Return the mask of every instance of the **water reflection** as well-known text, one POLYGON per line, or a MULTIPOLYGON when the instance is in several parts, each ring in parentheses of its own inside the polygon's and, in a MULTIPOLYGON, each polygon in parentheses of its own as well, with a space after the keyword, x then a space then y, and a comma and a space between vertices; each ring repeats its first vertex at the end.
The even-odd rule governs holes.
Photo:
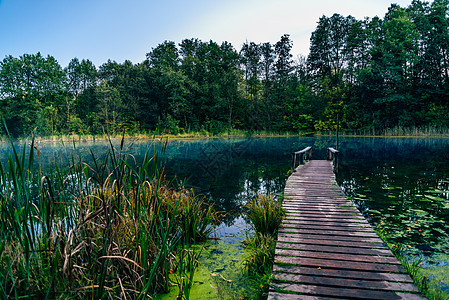
POLYGON ((291 153, 308 145, 314 143, 315 139, 294 137, 296 138, 266 138, 232 139, 217 139, 198 141, 173 141, 168 145, 165 164, 167 173, 185 180, 185 185, 194 189, 199 193, 207 195, 210 201, 219 209, 228 213, 227 224, 242 213, 242 207, 246 204, 245 197, 251 197, 256 193, 267 193, 275 195, 281 193, 285 184, 291 164, 291 153))

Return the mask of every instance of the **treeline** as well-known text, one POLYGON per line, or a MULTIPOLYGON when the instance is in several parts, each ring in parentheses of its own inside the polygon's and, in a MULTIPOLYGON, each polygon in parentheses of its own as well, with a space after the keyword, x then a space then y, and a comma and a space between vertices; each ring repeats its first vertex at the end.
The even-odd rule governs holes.
POLYGON ((448 128, 449 124, 449 45, 448 0, 436 0, 431 3, 414 0, 408 8, 402 8, 397 5, 391 5, 383 20, 377 17, 371 19, 357 20, 351 16, 345 17, 336 14, 331 17, 321 17, 311 39, 310 54, 307 61, 308 74, 311 79, 309 86, 318 97, 325 103, 323 115, 317 128, 322 130, 329 129, 329 120, 335 119, 335 115, 339 112, 344 128, 352 130, 372 130, 379 132, 395 127, 420 127, 427 126, 448 128))
POLYGON ((335 129, 337 116, 343 129, 354 132, 372 131, 380 133, 389 128, 449 127, 449 25, 448 20, 449 0, 436 0, 431 3, 414 0, 407 9, 392 4, 383 19, 377 17, 360 20, 335 14, 330 17, 324 16, 319 19, 316 30, 312 33, 309 56, 293 58, 291 38, 286 34, 275 44, 246 42, 238 52, 230 43, 203 42, 197 39, 187 39, 177 44, 168 40, 152 49, 146 56, 146 60, 138 64, 109 61, 97 68, 91 61, 74 58, 64 70, 52 56, 44 57, 40 54, 26 54, 18 58, 7 55, 0 64, 0 110, 11 132, 18 136, 27 134, 36 127, 39 134, 46 135, 65 133, 98 133, 123 129, 129 132, 144 132, 158 128, 172 133, 206 131, 213 134, 235 129, 247 131, 296 132, 330 131, 335 129))

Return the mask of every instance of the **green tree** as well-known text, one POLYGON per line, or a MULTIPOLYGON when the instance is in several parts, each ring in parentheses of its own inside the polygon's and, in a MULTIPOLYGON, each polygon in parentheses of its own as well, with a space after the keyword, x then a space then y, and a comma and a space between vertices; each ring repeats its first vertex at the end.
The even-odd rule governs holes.
POLYGON ((86 89, 90 87, 96 86, 98 73, 96 68, 94 64, 89 60, 84 59, 80 62, 78 58, 73 58, 65 69, 65 71, 67 78, 67 83, 68 91, 76 98, 80 94, 86 89))
POLYGON ((433 103, 441 104, 448 101, 445 96, 445 86, 448 81, 448 55, 447 51, 449 44, 449 27, 448 16, 449 12, 447 0, 437 0, 430 3, 416 0, 408 7, 407 12, 415 25, 419 35, 418 44, 418 57, 415 72, 414 89, 417 97, 426 97, 433 103))
POLYGON ((170 102, 169 98, 175 98, 177 97, 169 94, 178 92, 168 89, 168 86, 174 84, 168 77, 179 70, 180 62, 179 53, 175 43, 171 41, 166 41, 159 45, 147 54, 147 60, 150 71, 150 75, 152 78, 153 88, 152 97, 157 105, 158 111, 158 115, 163 118, 166 118, 170 113, 170 102))
POLYGON ((245 90, 247 99, 249 103, 249 115, 252 121, 252 127, 257 126, 260 117, 259 114, 259 87, 260 83, 259 79, 260 67, 260 46, 253 42, 247 43, 244 43, 240 52, 242 64, 244 69, 245 79, 245 90))
POLYGON ((241 107, 241 95, 239 92, 239 86, 241 75, 239 67, 239 61, 240 57, 234 48, 230 43, 223 42, 220 47, 221 52, 222 64, 221 63, 222 82, 220 94, 221 101, 225 105, 221 105, 226 113, 227 117, 227 123, 228 129, 234 128, 234 121, 237 115, 236 111, 241 107))
POLYGON ((263 89, 263 96, 264 118, 264 128, 271 128, 272 118, 273 83, 274 77, 274 67, 275 55, 273 47, 269 42, 259 45, 261 57, 261 73, 263 89))
POLYGON ((366 50, 364 23, 351 16, 345 17, 339 14, 335 14, 331 17, 322 16, 319 21, 316 29, 312 34, 311 38, 310 51, 308 58, 308 63, 310 71, 315 78, 323 79, 327 77, 335 84, 338 84, 345 78, 350 81, 354 81, 355 68, 366 66, 367 62, 367 48, 366 50))
POLYGON ((120 97, 120 94, 117 89, 113 87, 105 80, 102 80, 96 89, 98 100, 98 104, 97 113, 99 120, 102 124, 106 124, 106 128, 107 132, 111 132, 116 130, 120 124, 119 124, 122 120, 122 116, 123 104, 120 97))
POLYGON ((296 89, 296 97, 290 97, 286 103, 286 107, 285 111, 284 118, 288 125, 285 129, 296 132, 312 132, 315 130, 314 126, 316 120, 314 114, 317 112, 314 110, 314 106, 317 102, 313 101, 313 97, 311 97, 309 89, 306 85, 299 84, 296 89))
POLYGON ((273 100, 271 109, 273 110, 272 117, 272 129, 281 130, 287 126, 283 117, 285 114, 286 104, 290 99, 291 97, 295 97, 296 83, 296 78, 294 78, 294 69, 291 51, 293 45, 288 34, 284 34, 281 38, 274 46, 275 60, 273 66, 273 100))
POLYGON ((377 86, 373 88, 377 93, 378 97, 374 99, 374 103, 377 107, 377 122, 381 127, 406 126, 416 125, 411 115, 413 111, 417 109, 416 104, 410 94, 411 84, 414 80, 415 66, 417 62, 418 54, 417 42, 419 37, 417 33, 416 28, 404 9, 396 5, 392 5, 386 15, 381 28, 381 33, 378 40, 372 50, 372 76, 368 77, 369 81, 365 83, 371 85, 376 84, 377 86))
MULTIPOLYGON (((93 89, 97 84, 98 71, 93 63, 89 60, 82 59, 80 63, 79 58, 73 58, 65 69, 67 89, 69 93, 65 98, 65 110, 67 126, 67 129, 71 130, 68 124, 75 118, 72 118, 72 110, 74 106, 78 108, 78 110, 87 108, 83 106, 85 103, 79 103, 79 96, 83 93, 88 89, 93 89)), ((86 92, 82 100, 84 102, 85 98, 89 95, 89 92, 86 92)))
POLYGON ((50 56, 44 57, 39 53, 35 54, 25 54, 18 58, 7 56, 0 64, 0 85, 2 97, 1 102, 1 111, 4 116, 10 131, 15 135, 20 135, 30 131, 37 125, 37 121, 41 115, 44 108, 50 106, 57 108, 62 105, 64 97, 64 72, 54 57, 50 56))
MULTIPOLYGON (((172 117, 177 121, 182 121, 184 127, 188 127, 192 111, 192 104, 190 94, 193 84, 189 78, 181 67, 181 59, 179 55, 179 51, 175 43, 166 41, 155 48, 151 52, 147 54, 151 74, 154 79, 155 87, 154 93, 159 110, 159 116, 164 120, 172 122, 172 117)), ((194 54, 193 46, 186 50, 185 55, 189 57, 194 54)))

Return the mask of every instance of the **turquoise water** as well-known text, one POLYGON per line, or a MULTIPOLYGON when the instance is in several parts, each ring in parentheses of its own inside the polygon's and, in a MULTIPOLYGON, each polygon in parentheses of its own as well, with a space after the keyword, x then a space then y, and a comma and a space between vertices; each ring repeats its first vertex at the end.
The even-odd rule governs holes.
MULTIPOLYGON (((428 277, 436 280, 442 289, 448 291, 449 254, 449 139, 401 138, 341 138, 339 148, 341 152, 337 178, 339 184, 348 196, 352 197, 359 208, 372 224, 385 235, 389 243, 399 245, 409 259, 418 261, 428 277)), ((186 187, 194 189, 196 193, 205 195, 207 201, 221 211, 225 212, 226 216, 216 232, 214 240, 202 246, 202 254, 191 297, 201 297, 205 299, 249 297, 258 287, 244 276, 241 261, 245 253, 241 243, 250 229, 243 214, 246 198, 258 193, 281 194, 291 167, 291 153, 312 145, 314 159, 324 159, 327 147, 335 147, 335 139, 328 137, 308 138, 291 137, 287 138, 251 138, 171 140, 161 160, 166 178, 181 183, 186 187)), ((108 144, 103 142, 90 143, 76 143, 74 152, 72 144, 38 144, 44 169, 50 170, 54 164, 68 166, 73 153, 89 162, 91 156, 90 150, 101 158, 108 149, 108 144)), ((139 162, 146 150, 159 151, 162 146, 160 141, 126 141, 132 158, 139 162)), ((0 145, 0 161, 5 162, 9 151, 7 145, 0 145)), ((173 291, 167 298, 177 294, 173 291)))

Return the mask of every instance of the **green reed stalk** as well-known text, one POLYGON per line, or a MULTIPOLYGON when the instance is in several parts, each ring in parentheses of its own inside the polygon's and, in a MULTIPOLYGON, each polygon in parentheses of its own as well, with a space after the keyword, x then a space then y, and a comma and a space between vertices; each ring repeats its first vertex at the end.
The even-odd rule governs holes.
POLYGON ((252 225, 257 233, 267 235, 276 236, 279 227, 285 214, 285 211, 280 201, 276 201, 271 195, 265 195, 257 194, 253 200, 248 200, 246 207, 248 210, 247 215, 250 220, 252 225))
POLYGON ((243 260, 243 264, 248 275, 256 281, 261 288, 257 290, 258 297, 262 297, 267 294, 274 260, 277 233, 285 214, 285 210, 282 206, 281 201, 274 199, 273 196, 257 194, 253 200, 248 199, 247 208, 247 215, 255 232, 254 236, 247 237, 243 243, 245 244, 247 249, 246 254, 243 260))
POLYGON ((91 149, 91 162, 87 162, 74 152, 71 159, 71 166, 66 170, 56 167, 47 174, 43 174, 40 162, 40 152, 33 140, 19 151, 11 140, 12 151, 5 166, 0 163, 0 293, 2 298, 19 298, 23 297, 40 298, 83 298, 87 297, 106 298, 126 297, 131 298, 143 298, 168 289, 171 253, 180 246, 181 236, 188 231, 182 221, 188 211, 195 212, 195 216, 206 216, 198 221, 187 221, 198 228, 188 229, 196 235, 207 235, 211 228, 212 212, 206 209, 202 202, 192 196, 186 191, 176 191, 169 188, 167 183, 163 182, 163 173, 158 165, 158 154, 152 155, 148 151, 140 164, 126 151, 123 138, 117 150, 110 140, 110 149, 102 159, 97 158, 91 149), (38 171, 34 169, 34 150, 39 162, 38 171))

